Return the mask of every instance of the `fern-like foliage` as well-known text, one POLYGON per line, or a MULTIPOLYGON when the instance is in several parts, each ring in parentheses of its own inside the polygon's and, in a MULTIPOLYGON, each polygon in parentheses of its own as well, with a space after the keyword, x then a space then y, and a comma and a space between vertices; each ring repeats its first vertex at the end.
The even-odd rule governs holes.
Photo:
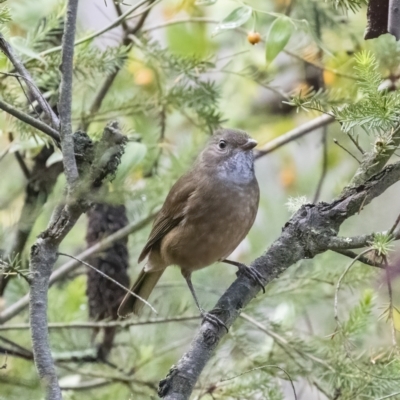
POLYGON ((361 335, 365 335, 368 324, 370 321, 371 314, 373 302, 373 294, 371 290, 366 290, 363 295, 358 305, 351 310, 349 316, 347 320, 342 326, 342 330, 345 335, 353 338, 361 335))
POLYGON ((213 129, 222 123, 222 115, 218 110, 219 90, 215 83, 203 78, 203 74, 215 66, 213 63, 193 57, 186 57, 172 53, 165 49, 155 42, 144 41, 144 44, 141 49, 144 55, 144 60, 148 65, 157 70, 157 75, 159 80, 159 84, 163 87, 161 95, 160 102, 170 108, 174 108, 181 111, 189 113, 196 121, 199 126, 203 126, 213 129))
POLYGON ((360 127, 367 132, 373 131, 377 132, 390 130, 397 124, 399 116, 400 96, 397 92, 389 92, 380 88, 380 86, 383 81, 381 74, 379 73, 377 60, 371 52, 363 51, 355 56, 356 65, 355 68, 357 77, 358 97, 358 101, 348 104, 343 107, 334 107, 333 111, 336 117, 342 124, 342 128, 345 132, 349 132, 356 127, 360 127))
POLYGON ((349 133, 358 127, 369 133, 373 132, 377 137, 384 136, 392 131, 398 124, 400 113, 400 94, 396 91, 388 91, 382 88, 383 79, 379 69, 378 61, 372 53, 367 51, 359 52, 355 57, 355 68, 357 80, 355 85, 351 87, 345 92, 341 90, 335 91, 321 91, 316 92, 311 89, 293 96, 291 100, 286 103, 304 111, 315 110, 319 112, 330 113, 340 122, 343 131, 349 133))
MULTIPOLYGON (((0 6, 0 25, 4 24, 12 20, 12 18, 9 7, 5 5, 1 5, 3 6, 0 6)), ((5 0, 4 0, 0 2, 0 4, 5 2, 5 0)))
POLYGON ((323 90, 321 89, 317 91, 310 87, 305 90, 301 90, 298 94, 293 95, 290 101, 284 101, 283 103, 296 107, 298 113, 300 110, 308 112, 313 110, 324 113, 330 113, 334 106, 338 106, 349 100, 349 94, 346 95, 342 90, 323 90))
POLYGON ((364 6, 368 4, 368 0, 329 0, 330 3, 337 9, 341 9, 345 11, 351 10, 349 11, 355 12, 357 11, 364 6))

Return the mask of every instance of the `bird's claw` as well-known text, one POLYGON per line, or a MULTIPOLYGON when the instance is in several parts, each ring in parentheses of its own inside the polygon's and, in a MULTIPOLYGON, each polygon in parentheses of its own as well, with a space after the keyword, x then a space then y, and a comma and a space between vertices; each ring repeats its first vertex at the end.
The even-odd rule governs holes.
POLYGON ((206 321, 210 323, 218 328, 224 328, 227 332, 229 331, 227 326, 226 326, 224 322, 222 322, 219 318, 212 314, 203 310, 201 310, 201 315, 203 318, 203 322, 206 321))
POLYGON ((246 276, 256 282, 261 288, 264 294, 265 294, 265 288, 263 282, 263 278, 261 274, 255 269, 251 267, 249 267, 243 264, 239 264, 238 266, 238 270, 239 274, 242 274, 246 276))

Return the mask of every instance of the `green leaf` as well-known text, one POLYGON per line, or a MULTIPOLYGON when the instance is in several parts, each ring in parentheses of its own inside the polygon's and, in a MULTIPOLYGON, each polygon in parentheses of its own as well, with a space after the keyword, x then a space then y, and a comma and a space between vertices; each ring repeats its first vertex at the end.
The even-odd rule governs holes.
POLYGON ((284 48, 288 42, 293 32, 294 27, 290 19, 286 17, 278 17, 272 24, 268 33, 266 44, 266 59, 267 63, 271 63, 276 57, 284 48))
POLYGON ((252 12, 252 8, 248 6, 243 6, 238 8, 237 8, 230 13, 225 19, 220 22, 213 32, 213 36, 214 36, 223 30, 234 29, 244 24, 251 16, 252 12))

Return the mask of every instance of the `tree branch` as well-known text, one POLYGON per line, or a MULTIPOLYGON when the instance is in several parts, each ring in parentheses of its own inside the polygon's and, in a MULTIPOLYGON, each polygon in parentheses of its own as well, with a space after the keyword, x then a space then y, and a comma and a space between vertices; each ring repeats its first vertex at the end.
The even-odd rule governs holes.
MULTIPOLYGON (((53 267, 57 258, 57 250, 59 245, 75 224, 83 211, 81 204, 75 202, 64 207, 59 215, 57 207, 47 230, 41 234, 31 249, 31 258, 30 263, 32 274, 30 293, 30 318, 32 342, 35 364, 46 391, 46 399, 57 400, 62 398, 49 343, 47 324, 47 308, 49 280, 53 267)), ((63 155, 64 172, 67 180, 69 195, 73 192, 79 178, 74 151, 74 140, 72 134, 71 116, 74 42, 77 12, 78 0, 69 0, 66 13, 64 32, 62 42, 62 54, 60 95, 58 108, 60 116, 60 128, 61 148, 63 155)), ((46 110, 38 100, 43 98, 39 91, 40 95, 35 97, 44 110, 46 110)))
POLYGON ((45 99, 40 91, 34 82, 30 74, 23 64, 14 53, 12 48, 0 32, 0 49, 12 63, 15 69, 24 79, 28 87, 29 91, 31 95, 38 103, 42 109, 49 119, 53 128, 58 129, 59 125, 59 120, 51 107, 45 99))
POLYGON ((391 136, 391 145, 390 149, 380 153, 375 151, 365 152, 363 155, 362 161, 350 183, 345 190, 350 189, 361 184, 365 181, 372 175, 378 173, 386 164, 390 158, 394 153, 400 144, 400 123, 394 128, 392 129, 391 136))
POLYGON ((259 150, 255 152, 255 160, 274 151, 280 147, 305 135, 319 128, 326 126, 335 121, 334 117, 325 114, 312 120, 284 134, 269 142, 259 150))
POLYGON ((30 115, 23 112, 15 108, 11 105, 1 100, 0 101, 0 109, 1 109, 11 115, 46 134, 55 140, 56 144, 60 142, 60 138, 58 132, 54 129, 43 122, 30 116, 30 115))
POLYGON ((142 301, 146 305, 151 308, 151 310, 157 314, 157 313, 153 306, 147 301, 129 289, 124 286, 119 282, 112 278, 108 275, 86 262, 71 255, 64 253, 59 252, 56 254, 64 256, 69 257, 90 268, 95 271, 103 277, 109 280, 119 287, 123 289, 126 293, 128 293, 142 301))
MULTIPOLYGON (((150 223, 154 218, 158 211, 157 210, 145 218, 141 220, 133 222, 113 234, 108 236, 75 257, 81 260, 86 260, 93 255, 102 251, 107 248, 113 243, 141 229, 150 223)), ((29 293, 0 313, 0 324, 3 324, 24 310, 29 304, 29 293)), ((65 278, 70 273, 76 269, 82 264, 78 261, 73 260, 68 262, 67 262, 61 266, 51 274, 49 281, 49 286, 65 278)))
POLYGON ((32 277, 29 303, 30 307, 30 318, 32 342, 35 362, 41 379, 46 390, 47 399, 61 399, 61 394, 49 344, 47 324, 47 298, 50 276, 56 259, 59 245, 75 224, 82 213, 88 208, 90 192, 98 188, 106 177, 115 174, 127 139, 118 131, 116 123, 111 123, 105 129, 102 138, 93 152, 93 144, 86 134, 78 133, 73 137, 76 149, 73 153, 77 155, 83 173, 80 197, 73 199, 67 204, 55 208, 49 226, 38 238, 32 247, 30 263, 32 277))
MULTIPOLYGON (((104 99, 121 69, 123 66, 118 66, 113 72, 106 77, 103 83, 95 97, 92 105, 87 116, 83 120, 81 123, 81 129, 87 131, 95 115, 100 109, 102 103, 104 99)), ((132 46, 132 42, 129 37, 130 34, 136 35, 141 29, 147 17, 151 10, 149 6, 144 13, 141 15, 136 25, 132 28, 124 27, 124 36, 122 42, 125 46, 132 46)), ((150 7, 156 0, 148 0, 150 7)), ((116 2, 115 6, 119 11, 119 6, 116 2)))
POLYGON ((356 253, 350 250, 346 250, 339 249, 335 250, 332 250, 337 253, 353 259, 356 259, 361 262, 367 265, 373 266, 379 268, 383 268, 381 263, 372 260, 366 257, 356 253))
MULTIPOLYGON (((52 191, 58 177, 62 172, 63 168, 61 162, 57 162, 48 167, 46 166, 46 162, 53 152, 53 147, 44 146, 38 155, 34 159, 34 163, 30 174, 31 176, 26 186, 24 203, 15 230, 14 237, 9 246, 6 247, 3 257, 4 260, 19 258, 20 261, 24 261, 23 253, 26 243, 34 225, 49 195, 52 191)), ((0 276, 0 296, 2 296, 9 281, 10 275, 4 274, 0 276)))
POLYGON ((389 7, 388 20, 387 27, 388 33, 392 34, 396 39, 397 41, 400 40, 400 0, 389 0, 389 7))
MULTIPOLYGON (((150 0, 143 0, 133 6, 120 16, 114 21, 110 24, 104 28, 85 37, 78 40, 74 43, 75 46, 84 43, 97 37, 120 25, 122 22, 136 10, 149 1, 150 0)), ((62 46, 57 46, 42 52, 41 55, 44 56, 62 50, 62 46)), ((146 8, 138 13, 132 16, 133 18, 141 15, 147 11, 153 5, 151 5, 146 8)))
MULTIPOLYGON (((342 196, 330 203, 320 203, 316 205, 304 205, 291 219, 285 226, 280 237, 274 242, 266 253, 255 260, 251 266, 257 270, 263 277, 266 284, 279 276, 297 261, 307 258, 312 258, 321 253, 326 251, 331 238, 337 234, 342 223, 351 216, 357 213, 361 206, 369 203, 381 194, 389 187, 400 180, 400 162, 388 166, 363 184, 350 190, 345 190, 342 196)), ((177 366, 172 367, 167 377, 160 382, 159 396, 169 400, 183 400, 189 398, 202 371, 221 339, 226 333, 225 329, 220 329, 205 321, 193 340, 189 349, 179 361, 177 366)), ((260 291, 260 287, 245 276, 239 276, 219 300, 213 311, 229 328, 239 315, 241 311, 260 291)))
MULTIPOLYGON (((174 322, 182 322, 195 320, 199 320, 199 315, 194 315, 192 316, 185 316, 166 318, 152 318, 141 321, 131 320, 113 321, 107 322, 103 321, 97 322, 82 322, 66 323, 60 322, 48 323, 48 329, 54 330, 63 329, 95 329, 116 327, 122 329, 124 329, 133 326, 141 326, 167 323, 174 322)), ((30 325, 27 323, 19 323, 21 324, 5 325, 0 325, 0 331, 19 330, 24 330, 29 329, 30 325)))
MULTIPOLYGON (((376 233, 371 234, 363 235, 352 237, 331 237, 327 248, 334 251, 339 250, 352 249, 356 249, 366 247, 370 245, 373 241, 376 233)), ((392 233, 394 240, 400 240, 400 231, 392 233)), ((390 234, 390 230, 385 232, 380 232, 383 234, 390 234)))
POLYGON ((76 27, 77 10, 78 6, 78 0, 69 0, 66 14, 64 32, 62 42, 62 57, 60 69, 62 74, 60 88, 59 102, 58 107, 60 118, 60 126, 61 148, 63 155, 64 172, 66 177, 70 196, 74 190, 79 178, 74 151, 74 143, 72 135, 71 110, 72 106, 73 63, 74 47, 74 42, 76 27))

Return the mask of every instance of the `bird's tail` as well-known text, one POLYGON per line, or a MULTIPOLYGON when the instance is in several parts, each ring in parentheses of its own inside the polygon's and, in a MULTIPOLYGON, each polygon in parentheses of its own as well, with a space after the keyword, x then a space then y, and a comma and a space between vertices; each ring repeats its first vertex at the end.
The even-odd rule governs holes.
MULTIPOLYGON (((143 268, 136 281, 132 286, 131 291, 133 292, 145 300, 147 300, 164 271, 164 269, 159 270, 152 272, 146 272, 143 268)), ((145 303, 138 298, 127 292, 118 309, 118 316, 125 317, 132 313, 139 315, 145 303)))

